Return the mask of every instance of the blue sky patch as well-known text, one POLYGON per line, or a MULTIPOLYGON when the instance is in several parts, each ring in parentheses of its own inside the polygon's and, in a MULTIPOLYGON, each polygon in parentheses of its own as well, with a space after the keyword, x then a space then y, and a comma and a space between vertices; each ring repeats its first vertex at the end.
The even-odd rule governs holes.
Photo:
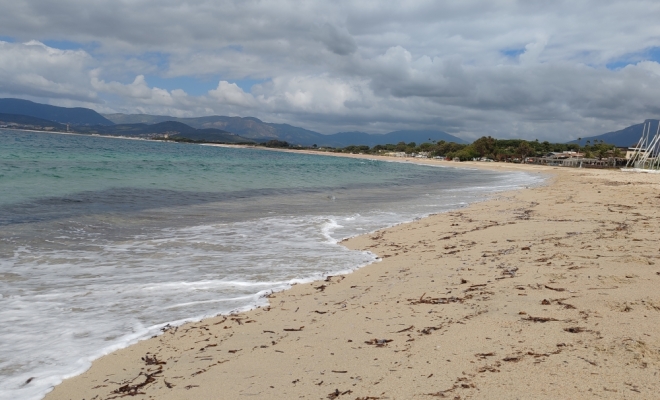
POLYGON ((637 62, 625 61, 615 61, 617 62, 613 62, 606 64, 606 68, 614 71, 623 68, 628 65, 634 64, 637 62))
POLYGON ((83 44, 71 41, 61 40, 46 40, 41 42, 49 47, 58 49, 63 50, 87 50, 95 48, 96 46, 88 44, 83 44))
POLYGON ((164 71, 169 68, 169 57, 166 53, 158 52, 147 52, 142 54, 135 57, 135 59, 141 60, 146 62, 158 68, 159 70, 164 71))
POLYGON ((503 55, 511 58, 515 58, 519 56, 525 52, 525 48, 520 48, 518 49, 512 49, 500 50, 501 54, 503 54, 503 55))
POLYGON ((145 80, 150 87, 155 87, 171 91, 175 89, 183 89, 188 95, 198 96, 206 94, 210 90, 217 88, 219 79, 215 78, 198 78, 185 76, 170 78, 165 78, 153 75, 146 75, 145 80))
POLYGON ((230 45, 226 47, 237 52, 243 52, 243 46, 241 45, 230 45))
POLYGON ((226 80, 230 83, 234 83, 244 91, 249 93, 253 85, 265 82, 268 79, 251 79, 231 80, 223 79, 217 76, 207 77, 193 77, 185 76, 169 78, 165 78, 154 75, 146 75, 145 80, 150 87, 156 87, 170 91, 176 89, 183 89, 188 95, 198 96, 205 95, 209 91, 217 88, 219 81, 226 80))
POLYGON ((641 52, 637 53, 628 54, 615 61, 606 64, 606 68, 610 70, 618 70, 628 65, 632 65, 636 64, 641 61, 651 61, 660 62, 660 47, 651 47, 641 52))
POLYGON ((251 91, 252 86, 256 84, 260 84, 265 82, 269 80, 267 79, 251 79, 247 78, 245 79, 230 81, 228 82, 233 83, 234 83, 238 86, 244 91, 248 93, 251 91))

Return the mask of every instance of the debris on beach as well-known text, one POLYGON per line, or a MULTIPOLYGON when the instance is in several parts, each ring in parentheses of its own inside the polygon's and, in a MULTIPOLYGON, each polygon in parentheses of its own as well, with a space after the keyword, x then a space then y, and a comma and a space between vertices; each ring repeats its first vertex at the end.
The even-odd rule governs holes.
POLYGON ((284 328, 283 331, 291 332, 294 331, 302 331, 304 327, 305 326, 302 326, 298 328, 284 328))
POLYGON ((390 339, 377 339, 375 338, 364 342, 370 345, 374 345, 377 347, 383 347, 388 346, 386 345, 394 340, 390 339))

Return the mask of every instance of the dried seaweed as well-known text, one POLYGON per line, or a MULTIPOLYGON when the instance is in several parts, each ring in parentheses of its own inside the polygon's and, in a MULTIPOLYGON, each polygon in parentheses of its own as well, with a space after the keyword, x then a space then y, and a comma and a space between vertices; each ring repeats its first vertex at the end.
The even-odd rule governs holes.
POLYGON ((377 339, 375 338, 368 341, 365 341, 365 343, 370 345, 374 345, 377 347, 383 347, 387 346, 388 343, 394 341, 391 339, 377 339))
POLYGON ((549 289, 555 291, 562 292, 567 290, 564 288, 555 288, 545 285, 543 286, 547 289, 549 289))
POLYGON ((349 390, 342 392, 337 389, 335 391, 329 394, 328 394, 327 398, 330 399, 335 399, 346 394, 351 394, 352 392, 353 391, 349 390))
POLYGON ((141 373, 137 376, 144 375, 146 380, 137 384, 126 384, 113 391, 112 393, 119 394, 119 397, 134 396, 140 394, 145 394, 144 392, 140 392, 140 390, 149 384, 155 382, 155 376, 162 373, 162 370, 158 370, 152 373, 141 373))
POLYGON ((559 320, 554 318, 548 317, 535 317, 529 316, 525 318, 522 318, 522 320, 534 322, 538 322, 542 323, 554 321, 559 321, 559 320))
POLYGON ((426 293, 425 293, 418 299, 408 299, 411 305, 424 304, 442 304, 457 303, 461 303, 467 298, 463 297, 463 298, 453 296, 449 297, 438 297, 440 298, 425 297, 426 293))
POLYGON ((149 356, 149 354, 146 354, 145 356, 141 358, 145 363, 147 365, 164 365, 167 363, 166 362, 158 360, 156 355, 155 355, 152 357, 149 356))
POLYGON ((304 327, 304 326, 299 327, 301 328, 284 328, 283 330, 288 332, 297 331, 302 331, 304 327))

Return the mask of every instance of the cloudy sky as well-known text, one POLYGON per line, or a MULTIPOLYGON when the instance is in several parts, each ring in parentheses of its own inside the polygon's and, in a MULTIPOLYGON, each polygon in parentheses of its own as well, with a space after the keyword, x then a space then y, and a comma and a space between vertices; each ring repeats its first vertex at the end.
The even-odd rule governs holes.
POLYGON ((485 135, 559 141, 603 133, 660 116, 660 1, 542 0, 381 1, 240 0, 232 1, 114 0, 4 0, 0 17, 0 97, 16 97, 63 106, 86 106, 101 112, 149 113, 182 116, 224 115, 254 116, 268 122, 284 122, 325 133, 354 130, 382 133, 400 129, 439 129, 469 140, 485 135))

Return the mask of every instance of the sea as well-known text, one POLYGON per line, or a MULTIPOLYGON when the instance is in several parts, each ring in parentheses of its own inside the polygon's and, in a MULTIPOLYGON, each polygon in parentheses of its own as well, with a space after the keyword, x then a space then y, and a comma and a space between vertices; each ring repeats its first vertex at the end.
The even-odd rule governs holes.
POLYGON ((96 358, 156 334, 165 326, 267 305, 266 294, 330 275, 347 273, 379 260, 374 253, 349 250, 339 244, 342 239, 459 208, 499 192, 543 183, 541 175, 419 165, 411 163, 360 159, 255 149, 6 130, 0 129, 0 399, 40 399, 62 380, 84 372, 96 358))

